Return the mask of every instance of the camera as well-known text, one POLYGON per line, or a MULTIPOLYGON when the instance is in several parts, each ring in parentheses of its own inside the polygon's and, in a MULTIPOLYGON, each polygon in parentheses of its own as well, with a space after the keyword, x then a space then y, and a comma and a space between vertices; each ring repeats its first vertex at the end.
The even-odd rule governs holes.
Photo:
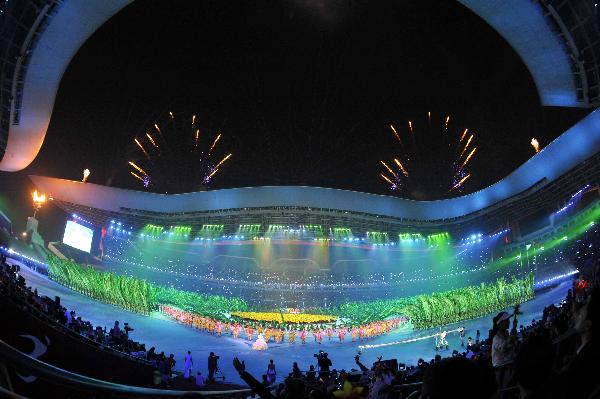
POLYGON ((128 323, 124 323, 124 329, 127 333, 131 331, 134 331, 134 329, 130 327, 128 323))
POLYGON ((314 357, 320 360, 322 358, 326 355, 328 354, 324 353, 321 349, 317 354, 313 354, 314 357))

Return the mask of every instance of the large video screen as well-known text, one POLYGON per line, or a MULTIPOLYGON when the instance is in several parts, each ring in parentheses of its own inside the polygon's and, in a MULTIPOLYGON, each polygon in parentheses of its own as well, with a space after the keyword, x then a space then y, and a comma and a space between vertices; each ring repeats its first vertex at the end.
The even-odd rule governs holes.
POLYGON ((82 225, 69 220, 66 225, 64 234, 63 239, 63 243, 70 246, 78 249, 85 252, 90 253, 93 236, 93 230, 82 225))

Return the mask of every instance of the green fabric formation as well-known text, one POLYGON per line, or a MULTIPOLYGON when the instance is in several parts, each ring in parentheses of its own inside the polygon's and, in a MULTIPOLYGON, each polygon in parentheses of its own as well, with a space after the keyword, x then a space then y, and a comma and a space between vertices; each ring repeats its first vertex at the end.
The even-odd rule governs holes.
MULTIPOLYGON (((348 325, 366 324, 397 316, 406 316, 412 323, 413 327, 419 329, 435 327, 482 316, 529 300, 534 297, 534 277, 532 272, 522 279, 512 277, 511 282, 501 278, 494 283, 471 286, 440 292, 403 298, 380 300, 365 302, 351 302, 335 307, 315 311, 319 313, 332 315, 348 320, 348 325)), ((170 305, 203 316, 226 321, 230 312, 252 310, 245 301, 239 298, 229 298, 217 295, 206 295, 152 284, 140 279, 102 271, 51 255, 47 258, 49 277, 59 283, 94 299, 132 311, 145 314, 158 309, 160 305, 170 305)))
POLYGON ((246 311, 250 308, 244 301, 238 298, 228 298, 216 295, 205 295, 152 284, 140 279, 101 271, 89 266, 82 266, 70 260, 63 260, 53 255, 49 255, 47 259, 49 277, 60 284, 97 300, 139 313, 146 314, 158 309, 159 305, 172 305, 188 311, 213 318, 224 319, 224 314, 233 311, 246 311))
POLYGON ((403 298, 365 302, 352 302, 344 304, 335 309, 329 309, 328 313, 352 320, 361 324, 385 319, 393 316, 404 315, 412 322, 414 328, 421 329, 434 327, 482 316, 494 312, 528 301, 534 297, 534 276, 532 272, 522 279, 513 276, 509 283, 503 277, 494 283, 469 286, 442 292, 403 298))

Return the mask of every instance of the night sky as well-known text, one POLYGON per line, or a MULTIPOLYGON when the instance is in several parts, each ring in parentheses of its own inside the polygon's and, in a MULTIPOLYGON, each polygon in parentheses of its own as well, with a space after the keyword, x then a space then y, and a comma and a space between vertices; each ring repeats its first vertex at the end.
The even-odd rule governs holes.
MULTIPOLYGON (((210 188, 268 185, 305 185, 330 187, 385 194, 391 193, 380 177, 380 159, 391 159, 399 150, 388 127, 390 123, 404 127, 408 120, 425 122, 428 110, 438 117, 450 114, 456 127, 468 127, 477 134, 478 155, 472 163, 473 176, 466 184, 465 193, 476 191, 504 177, 534 154, 528 141, 536 136, 544 146, 587 113, 581 110, 541 107, 531 75, 511 47, 482 20, 457 3, 444 1, 355 1, 351 0, 233 1, 134 1, 95 33, 78 52, 63 77, 45 143, 33 164, 23 172, 0 175, 3 186, 1 204, 18 226, 29 206, 26 174, 38 174, 80 180, 83 168, 91 168, 90 182, 128 188, 144 189, 129 173, 128 160, 141 156, 132 145, 133 138, 172 111, 179 115, 197 113, 202 132, 223 132, 217 155, 234 154, 211 184, 210 188)), ((198 176, 176 175, 184 186, 195 187, 198 176)), ((440 151, 440 144, 432 140, 431 151, 440 151)), ((434 193, 420 193, 425 198, 434 198, 434 193)))

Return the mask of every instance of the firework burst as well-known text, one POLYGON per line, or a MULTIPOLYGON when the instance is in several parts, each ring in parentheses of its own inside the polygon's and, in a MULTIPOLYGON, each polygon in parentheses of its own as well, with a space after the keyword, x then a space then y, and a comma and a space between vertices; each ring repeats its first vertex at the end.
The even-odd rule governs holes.
POLYGON ((437 118, 429 112, 420 124, 418 120, 412 120, 404 124, 390 125, 391 131, 399 147, 398 153, 392 158, 393 162, 380 161, 384 171, 379 175, 391 190, 416 198, 431 197, 441 198, 448 197, 462 192, 465 184, 473 174, 468 169, 477 150, 475 143, 475 135, 467 129, 456 129, 449 114, 437 118))
POLYGON ((200 125, 201 119, 196 114, 190 115, 184 115, 169 111, 163 118, 153 122, 132 139, 132 160, 128 161, 130 176, 145 187, 164 192, 177 192, 201 189, 202 186, 207 186, 222 169, 227 161, 232 157, 231 153, 222 154, 218 145, 222 140, 223 135, 218 132, 211 133, 200 125))

